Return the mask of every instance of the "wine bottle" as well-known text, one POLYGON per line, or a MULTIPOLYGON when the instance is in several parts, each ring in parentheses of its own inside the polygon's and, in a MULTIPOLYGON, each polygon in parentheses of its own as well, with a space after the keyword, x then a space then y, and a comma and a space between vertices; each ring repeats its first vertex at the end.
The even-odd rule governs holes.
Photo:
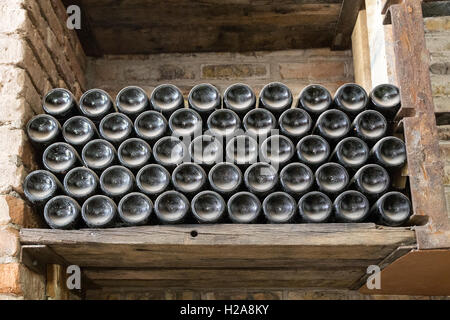
POLYGON ((342 192, 347 186, 349 182, 349 176, 347 171, 344 167, 339 164, 330 162, 325 164, 318 168, 315 174, 316 178, 316 183, 320 191, 329 195, 336 195, 342 192))
POLYGON ((116 112, 116 110, 112 99, 107 92, 100 89, 91 89, 83 94, 80 100, 79 108, 82 115, 88 118, 97 123, 108 114, 116 112))
POLYGON ((133 191, 135 184, 135 178, 132 172, 128 169, 122 166, 113 166, 108 168, 101 174, 100 179, 100 186, 103 193, 109 197, 116 199, 120 199, 127 194, 133 191))
POLYGON ((171 136, 167 136, 162 138, 156 142, 153 148, 153 157, 156 162, 168 168, 172 168, 178 165, 183 162, 188 153, 187 149, 184 143, 180 139, 171 136))
POLYGON ((154 196, 158 195, 162 193, 166 190, 170 183, 171 179, 170 173, 162 166, 157 164, 149 164, 141 169, 138 173, 136 177, 137 185, 140 191, 145 194, 149 196, 154 196))
POLYGON ((199 84, 193 87, 188 96, 188 101, 189 107, 198 112, 202 117, 205 125, 210 114, 216 109, 220 109, 221 107, 222 101, 220 93, 217 88, 212 85, 207 83, 202 83, 204 84, 199 84))
POLYGON ((304 163, 310 167, 315 168, 322 164, 329 158, 330 152, 330 147, 328 143, 325 139, 320 136, 314 135, 310 135, 301 139, 297 145, 297 154, 300 162, 304 163))
POLYGON ((86 225, 90 228, 105 228, 112 227, 116 224, 117 220, 117 207, 114 201, 110 198, 103 195, 95 195, 90 198, 86 200, 82 207, 81 211, 83 220, 86 225))
POLYGON ((293 98, 291 90, 285 85, 281 83, 277 82, 273 82, 266 85, 262 90, 260 94, 259 103, 259 108, 266 109, 278 117, 285 111, 291 107, 293 102, 293 98))
POLYGON ((203 166, 208 167, 214 165, 223 161, 223 146, 216 137, 207 135, 203 135, 194 139, 191 143, 189 147, 189 153, 192 161, 203 166))
POLYGON ((384 115, 388 118, 392 119, 396 114, 400 108, 401 100, 400 92, 399 88, 391 84, 382 84, 375 87, 370 94, 371 108, 379 112, 384 115))
POLYGON ((280 117, 279 120, 279 124, 280 130, 282 134, 288 136, 292 140, 298 143, 299 140, 305 136, 310 133, 312 126, 312 120, 310 116, 307 112, 303 110, 298 108, 286 110, 280 117))
POLYGON ((192 195, 200 191, 204 186, 207 180, 207 176, 205 172, 202 167, 195 163, 186 162, 179 165, 174 169, 172 176, 172 183, 176 190, 180 191, 184 194, 192 195))
POLYGON ((129 86, 122 89, 118 94, 116 98, 116 105, 119 111, 120 112, 126 114, 129 118, 134 119, 140 114, 149 109, 150 104, 148 95, 146 93, 142 88, 135 86, 129 86))
POLYGON ((149 222, 153 209, 153 204, 151 200, 145 195, 141 193, 134 192, 126 195, 121 199, 118 205, 118 212, 120 220, 127 226, 138 226, 145 225, 149 222))
POLYGON ((111 113, 104 117, 101 121, 99 127, 100 134, 102 138, 110 142, 117 147, 124 141, 130 137, 133 132, 133 123, 126 115, 119 113, 111 113))
POLYGON ((117 153, 115 148, 112 144, 105 140, 100 139, 96 139, 91 141, 85 145, 82 151, 82 158, 84 165, 93 170, 97 172, 100 172, 111 166, 115 164, 117 157, 117 153))
POLYGON ((308 223, 323 223, 329 221, 331 217, 333 205, 329 197, 321 192, 315 191, 308 193, 301 198, 298 205, 301 222, 308 223))
POLYGON ((398 168, 403 166, 406 162, 406 148, 405 144, 402 140, 398 138, 393 136, 389 136, 382 139, 375 144, 370 153, 370 155, 374 161, 386 168, 398 168))
POLYGON ((184 108, 185 105, 183 95, 180 90, 176 86, 169 84, 162 84, 155 88, 152 93, 150 98, 150 102, 152 109, 163 114, 167 119, 175 110, 179 109, 184 108))
POLYGON ((244 176, 244 182, 248 190, 252 193, 261 196, 267 195, 269 193, 274 190, 278 182, 278 174, 276 169, 272 165, 265 163, 260 162, 252 165, 245 171, 244 176))
POLYGON ((337 141, 341 139, 346 136, 349 132, 351 128, 351 124, 350 120, 347 115, 343 112, 339 110, 335 109, 330 109, 321 114, 316 123, 313 133, 321 136, 330 141, 337 141))
POLYGON ((371 208, 370 213, 375 220, 380 224, 390 226, 401 226, 407 223, 411 214, 411 203, 409 199, 403 194, 399 192, 393 192, 387 193, 380 198, 371 208))
POLYGON ((223 195, 227 195, 238 192, 242 183, 243 177, 241 170, 235 165, 231 163, 226 162, 222 162, 215 165, 209 172, 208 178, 210 185, 214 190, 223 195))
POLYGON ((178 224, 183 222, 187 217, 190 208, 190 204, 188 199, 181 193, 176 191, 166 191, 157 198, 154 209, 156 215, 159 221, 164 224, 178 224))
POLYGON ((225 90, 223 101, 224 105, 224 108, 234 111, 238 115, 243 118, 247 112, 255 108, 256 104, 256 97, 253 91, 248 85, 240 83, 232 85, 225 90))
POLYGON ((352 128, 355 135, 367 142, 371 144, 379 140, 384 137, 388 129, 388 125, 385 117, 380 113, 376 111, 372 110, 366 110, 359 114, 355 119, 352 125, 352 128))
POLYGON ((320 85, 316 84, 311 84, 304 88, 300 93, 298 100, 297 107, 306 110, 315 120, 322 113, 330 107, 332 103, 332 97, 329 91, 324 87, 320 85))
POLYGON ((315 179, 314 174, 310 168, 304 164, 300 163, 292 163, 285 166, 282 170, 280 174, 280 183, 283 190, 289 194, 297 197, 306 193, 311 189, 314 183, 315 179))
POLYGON ((247 134, 251 135, 253 137, 260 137, 264 139, 270 135, 272 131, 276 128, 277 122, 275 117, 269 110, 263 109, 257 108, 259 109, 254 109, 248 112, 244 118, 243 122, 244 128, 247 134))
POLYGON ((78 153, 72 146, 66 143, 58 142, 53 144, 46 148, 43 154, 43 164, 45 168, 53 173, 62 175, 65 174, 72 169, 81 164, 81 159, 78 153))
POLYGON ((75 229, 78 225, 80 220, 81 212, 81 208, 77 201, 67 196, 57 196, 50 199, 47 203, 44 208, 44 218, 48 226, 53 229, 57 229, 66 230, 75 229))
POLYGON ((44 205, 48 201, 58 195, 63 193, 63 187, 58 178, 49 171, 42 170, 38 170, 32 172, 28 174, 24 181, 23 186, 24 193, 26 197, 32 204, 40 206, 44 205))
POLYGON ((26 130, 28 137, 35 148, 39 150, 43 150, 50 145, 58 141, 60 137, 61 132, 61 128, 60 124, 58 120, 52 116, 46 114, 42 114, 33 117, 27 124, 26 130))
POLYGON ((258 145, 255 139, 249 136, 245 135, 241 135, 231 139, 228 143, 226 147, 226 155, 227 161, 238 165, 244 168, 250 164, 255 163, 258 157, 258 145))
POLYGON ((92 196, 96 194, 99 186, 99 179, 96 173, 88 168, 83 167, 79 167, 73 169, 67 173, 63 181, 65 193, 69 196, 73 198, 81 203, 92 196))
POLYGON ((150 160, 152 153, 151 148, 148 143, 141 139, 137 138, 132 138, 123 142, 120 146, 118 150, 118 157, 120 164, 132 170, 138 170, 147 164, 150 160))
POLYGON ((240 192, 233 195, 228 201, 227 206, 229 219, 234 223, 244 224, 255 223, 259 217, 261 212, 261 203, 259 199, 253 194, 249 192, 240 192))
POLYGON ((83 147, 88 142, 99 137, 99 134, 95 125, 92 121, 85 117, 81 116, 76 116, 67 120, 64 124, 62 130, 63 136, 65 141, 73 146, 79 147, 83 147))
POLYGON ((375 164, 368 164, 358 170, 352 179, 350 185, 354 188, 367 196, 371 199, 377 198, 388 190, 390 183, 390 178, 388 172, 384 168, 379 165, 375 164))
POLYGON ((169 118, 169 127, 171 131, 173 136, 180 137, 190 137, 197 136, 202 134, 202 118, 197 112, 192 109, 183 108, 175 111, 169 118))
POLYGON ((50 115, 63 122, 67 119, 77 114, 78 112, 77 110, 78 106, 75 98, 72 93, 68 90, 61 88, 53 89, 47 93, 43 100, 43 108, 44 112, 50 115))
POLYGON ((354 137, 348 137, 339 142, 331 156, 329 160, 337 162, 343 166, 348 169, 356 170, 362 166, 366 163, 369 157, 369 150, 367 144, 362 140, 358 138, 354 137))
POLYGON ((336 198, 333 205, 334 209, 335 218, 337 222, 349 223, 353 223, 364 222, 368 218, 369 212, 370 207, 368 199, 361 193, 353 190, 349 190, 342 193, 336 198))
POLYGON ((291 140, 285 136, 279 135, 274 135, 264 140, 261 146, 261 161, 266 162, 272 164, 276 168, 280 168, 289 163, 295 154, 295 147, 291 140))
POLYGON ((288 223, 292 222, 296 214, 297 210, 297 204, 294 198, 288 194, 283 192, 274 192, 267 196, 263 202, 262 206, 264 215, 269 223, 288 223))
POLYGON ((355 116, 361 112, 367 107, 369 100, 368 96, 365 90, 360 86, 356 84, 352 83, 348 83, 341 86, 337 91, 334 98, 334 104, 336 108, 344 112, 351 117, 355 116))
POLYGON ((213 112, 209 117, 207 121, 207 126, 210 134, 219 137, 224 138, 236 135, 241 126, 241 121, 239 117, 236 113, 231 110, 225 109, 221 109, 213 112))
POLYGON ((211 191, 203 191, 196 195, 193 199, 191 203, 191 209, 194 216, 197 221, 204 224, 209 223, 216 223, 223 219, 224 215, 226 211, 226 204, 223 198, 218 193, 211 191))
POLYGON ((164 136, 167 131, 168 127, 168 123, 166 119, 162 114, 155 111, 146 111, 138 116, 134 124, 135 131, 137 136, 142 139, 148 142, 154 143, 159 139, 164 136))

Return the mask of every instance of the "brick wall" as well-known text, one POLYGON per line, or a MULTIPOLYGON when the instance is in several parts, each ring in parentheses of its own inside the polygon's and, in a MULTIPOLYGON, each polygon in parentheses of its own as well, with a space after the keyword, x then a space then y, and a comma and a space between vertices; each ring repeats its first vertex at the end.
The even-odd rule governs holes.
POLYGON ((0 167, 0 299, 42 299, 46 297, 46 285, 44 277, 31 271, 19 263, 20 246, 18 236, 21 227, 36 227, 43 224, 23 199, 22 182, 27 173, 36 168, 34 155, 23 128, 28 120, 34 115, 41 112, 41 100, 43 95, 53 87, 67 87, 79 97, 86 86, 84 75, 87 63, 83 50, 75 33, 64 27, 67 16, 60 0, 37 1, 33 0, 9 0, 0 2, 0 167))
POLYGON ((303 87, 311 83, 321 83, 334 92, 342 84, 353 80, 353 65, 350 51, 332 52, 328 49, 314 49, 312 50, 301 50, 266 52, 232 53, 163 54, 139 56, 109 56, 99 59, 89 59, 88 66, 88 86, 103 88, 115 96, 122 87, 129 85, 137 85, 142 87, 150 94, 156 85, 164 83, 171 83, 179 87, 186 96, 194 84, 205 82, 213 83, 223 93, 226 87, 236 82, 243 82, 249 84, 258 94, 264 85, 272 81, 280 81, 289 86, 296 96, 303 87))

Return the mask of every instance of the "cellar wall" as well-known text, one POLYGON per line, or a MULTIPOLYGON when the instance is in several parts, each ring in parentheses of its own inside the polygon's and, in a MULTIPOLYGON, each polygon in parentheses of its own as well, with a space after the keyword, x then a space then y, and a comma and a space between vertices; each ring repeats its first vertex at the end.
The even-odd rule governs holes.
MULTIPOLYGON (((49 296, 46 291, 46 282, 44 277, 33 272, 19 263, 20 246, 18 236, 20 227, 33 227, 44 226, 24 200, 22 182, 27 173, 37 168, 35 158, 26 136, 24 128, 28 120, 37 113, 42 112, 41 105, 42 96, 53 87, 64 87, 70 89, 78 98, 86 87, 85 75, 86 67, 86 58, 75 32, 66 28, 67 15, 65 9, 59 0, 38 1, 34 0, 9 0, 0 2, 0 299, 44 299, 49 296)), ((63 289, 55 291, 62 297, 63 289)))

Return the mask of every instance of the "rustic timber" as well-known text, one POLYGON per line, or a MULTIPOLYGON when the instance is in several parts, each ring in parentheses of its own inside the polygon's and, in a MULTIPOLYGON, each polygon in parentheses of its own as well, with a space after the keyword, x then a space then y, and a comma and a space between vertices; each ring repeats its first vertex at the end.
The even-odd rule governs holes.
POLYGON ((367 19, 366 10, 361 10, 358 15, 351 38, 352 42, 353 63, 354 67, 355 82, 362 86, 369 93, 372 89, 371 69, 370 52, 368 37, 367 23, 367 19))
POLYGON ((46 245, 70 264, 79 265, 88 279, 98 286, 124 286, 205 287, 209 282, 212 287, 309 287, 314 286, 340 288, 347 288, 363 277, 368 266, 382 261, 399 247, 415 244, 414 232, 406 228, 392 228, 378 227, 370 223, 365 224, 281 225, 210 225, 151 226, 130 228, 98 230, 62 231, 53 230, 21 229, 21 242, 25 245, 46 245))
POLYGON ((336 27, 336 29, 331 48, 337 50, 343 50, 351 48, 351 36, 360 10, 363 6, 364 2, 363 0, 343 0, 342 5, 338 21, 336 27))

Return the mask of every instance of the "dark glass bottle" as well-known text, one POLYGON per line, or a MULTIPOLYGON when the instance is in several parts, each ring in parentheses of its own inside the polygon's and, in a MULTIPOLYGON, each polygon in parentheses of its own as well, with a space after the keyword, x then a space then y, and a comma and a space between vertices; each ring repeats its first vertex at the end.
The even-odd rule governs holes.
POLYGON ((192 161, 203 166, 208 167, 214 165, 223 161, 223 146, 216 137, 207 135, 203 135, 194 139, 191 143, 189 147, 189 153, 192 161))
POLYGON ((117 222, 118 218, 117 207, 115 203, 111 198, 101 195, 96 195, 86 200, 82 207, 82 218, 86 225, 90 228, 106 228, 115 226, 117 222))
POLYGON ((163 114, 167 119, 175 110, 179 109, 184 108, 185 105, 183 95, 177 86, 169 84, 162 84, 154 89, 152 93, 150 98, 150 102, 152 109, 163 114))
POLYGON ((154 209, 156 215, 159 221, 164 224, 177 224, 182 223, 186 219, 190 209, 190 205, 189 201, 183 194, 176 191, 166 191, 157 198, 154 209))
POLYGON ((234 223, 244 224, 255 223, 259 217, 261 212, 262 206, 260 201, 254 194, 247 192, 240 192, 233 195, 228 201, 227 206, 229 219, 234 223))
POLYGON ((283 192, 274 192, 267 196, 263 202, 262 206, 265 217, 269 223, 288 223, 292 222, 296 214, 297 210, 297 204, 294 198, 288 194, 283 192))
POLYGON ((100 134, 102 138, 110 142, 117 147, 124 141, 129 138, 133 132, 133 122, 125 115, 121 113, 111 113, 104 117, 101 121, 99 127, 100 134))
POLYGON ((280 176, 280 183, 283 190, 291 195, 297 197, 306 193, 311 189, 314 183, 315 179, 314 174, 310 168, 304 164, 300 163, 291 163, 282 169, 280 176))
POLYGON ((377 141, 384 137, 388 129, 388 125, 385 117, 380 113, 376 111, 372 110, 366 110, 361 113, 357 116, 353 122, 352 127, 354 134, 368 143, 372 144, 377 141))
POLYGON ((248 191, 259 196, 263 196, 269 193, 274 190, 278 182, 278 174, 276 169, 269 164, 260 162, 252 165, 245 171, 244 177, 244 181, 248 191))
POLYGON ((409 199, 403 194, 399 192, 389 192, 382 196, 371 208, 370 213, 377 223, 384 225, 391 226, 401 226, 407 223, 411 214, 411 203, 409 199))
POLYGON ((85 117, 81 116, 76 116, 67 120, 64 124, 62 129, 63 135, 65 141, 73 146, 79 147, 83 146, 90 141, 99 137, 99 134, 95 125, 92 121, 85 117))
POLYGON ((79 167, 73 169, 67 173, 64 179, 64 189, 66 194, 71 197, 75 199, 81 203, 85 200, 96 194, 96 193, 99 188, 99 179, 96 173, 88 168, 83 167, 79 167))
POLYGON ((62 175, 65 174, 72 169, 81 164, 81 159, 77 151, 70 145, 66 143, 58 142, 51 145, 44 151, 43 156, 43 163, 45 168, 53 173, 62 175))
POLYGON ((134 119, 140 114, 149 109, 150 101, 149 103, 149 98, 145 91, 141 88, 136 86, 128 86, 121 90, 118 94, 116 98, 116 105, 119 111, 120 112, 126 114, 129 118, 134 119))
POLYGON ((343 112, 339 110, 335 109, 330 109, 321 114, 316 123, 313 133, 321 136, 330 141, 337 141, 341 139, 346 136, 349 132, 351 128, 351 124, 350 120, 347 115, 343 112))
POLYGON ((153 148, 153 157, 156 162, 167 168, 173 168, 183 162, 183 161, 188 154, 188 151, 184 143, 180 139, 171 136, 167 136, 162 138, 156 142, 153 148))
POLYGON ((295 146, 290 139, 284 136, 280 135, 272 135, 263 142, 261 146, 261 161, 266 162, 271 164, 277 168, 282 167, 291 161, 294 156, 296 152, 295 146))
POLYGON ((100 139, 96 139, 91 141, 85 145, 82 151, 82 158, 84 165, 93 170, 97 172, 100 172, 113 165, 116 161, 117 157, 117 153, 115 148, 112 144, 105 140, 100 139))
POLYGON ((31 172, 24 180, 23 187, 24 193, 26 197, 32 204, 40 206, 45 204, 49 200, 62 193, 63 191, 63 187, 61 183, 55 175, 48 171, 40 170, 31 172))
POLYGON ((368 96, 365 90, 360 86, 351 82, 340 87, 337 91, 334 98, 334 104, 336 108, 344 112, 351 117, 354 117, 361 112, 367 107, 369 100, 368 96))
POLYGON ((305 136, 310 133, 313 124, 310 115, 304 110, 298 108, 294 108, 286 111, 280 116, 279 120, 279 124, 280 130, 282 134, 287 136, 295 142, 298 143, 299 140, 305 136))
POLYGON ((370 94, 371 108, 381 113, 390 119, 394 118, 396 114, 400 108, 401 100, 400 92, 399 88, 393 85, 389 84, 382 84, 375 87, 370 94))
POLYGON ((170 173, 162 166, 157 164, 149 164, 141 169, 138 173, 136 177, 137 185, 140 191, 145 194, 149 196, 154 196, 158 195, 162 193, 166 190, 170 183, 171 179, 170 173))
POLYGON ((236 135, 241 126, 241 121, 239 117, 236 113, 231 110, 225 109, 221 109, 213 112, 209 117, 207 121, 207 126, 210 134, 219 137, 224 138, 236 135))
POLYGON ((215 223, 220 222, 223 218, 225 214, 226 210, 226 204, 223 198, 218 193, 211 191, 203 191, 196 195, 193 199, 191 203, 191 209, 194 216, 196 220, 200 223, 215 223))
POLYGON ((138 116, 134 124, 134 128, 137 136, 142 139, 148 142, 154 143, 159 139, 164 136, 167 131, 168 127, 168 123, 166 119, 162 114, 155 111, 146 111, 138 116))
POLYGON ((78 106, 75 98, 72 93, 68 90, 63 88, 56 88, 47 93, 43 100, 43 110, 48 114, 63 122, 65 120, 78 113, 77 108, 78 106))
POLYGON ((371 199, 377 198, 384 193, 389 189, 390 182, 390 178, 388 172, 384 168, 379 165, 375 164, 368 164, 357 171, 350 183, 351 187, 354 188, 367 196, 371 199))
POLYGON ((278 117, 285 111, 291 107, 293 102, 293 98, 291 90, 285 85, 281 83, 277 82, 273 82, 266 85, 262 90, 260 94, 259 101, 259 108, 266 109, 278 117))
POLYGON ((256 97, 253 91, 248 85, 240 83, 232 85, 226 89, 223 98, 224 108, 234 111, 242 119, 247 112, 255 108, 256 104, 256 97))
POLYGON ((302 90, 299 96, 297 107, 306 110, 315 120, 322 113, 328 109, 331 105, 333 100, 331 95, 329 91, 324 87, 317 84, 309 85, 302 90))
POLYGON ((328 196, 320 192, 314 191, 303 196, 299 201, 299 213, 301 222, 308 223, 323 223, 329 221, 331 217, 333 205, 331 201, 328 196))
POLYGON ((236 165, 227 162, 223 162, 215 165, 209 172, 208 176, 210 185, 214 190, 223 195, 227 195, 238 192, 243 180, 243 176, 241 171, 236 165))
POLYGON ((317 167, 323 163, 329 158, 330 154, 330 147, 328 143, 325 139, 320 136, 314 135, 310 135, 301 139, 297 145, 297 154, 300 161, 313 168, 317 167))
POLYGON ((61 135, 61 128, 60 124, 58 120, 52 116, 46 114, 42 114, 33 117, 27 124, 26 130, 28 137, 35 148, 43 150, 50 145, 58 141, 61 135))
POLYGON ((220 109, 221 107, 222 101, 220 93, 217 88, 212 85, 207 83, 202 83, 204 84, 199 84, 192 88, 189 94, 188 99, 189 108, 191 108, 199 113, 202 117, 205 125, 210 114, 216 109, 220 109))
POLYGON ((339 142, 331 156, 331 160, 339 163, 343 166, 348 169, 356 170, 362 166, 366 163, 369 157, 369 149, 366 143, 360 139, 355 137, 348 137, 339 142))
POLYGON ((336 195, 342 192, 347 186, 349 182, 349 176, 347 171, 344 167, 339 164, 330 162, 325 164, 318 168, 315 174, 316 178, 316 183, 320 191, 329 195, 336 195))
POLYGON ((82 115, 88 118, 97 123, 108 114, 116 112, 113 100, 108 93, 100 89, 91 89, 83 94, 80 100, 79 108, 82 115))
POLYGON ((120 164, 132 170, 138 170, 147 164, 150 160, 152 153, 151 148, 148 143, 141 139, 137 138, 132 138, 123 142, 120 146, 118 150, 118 157, 120 164))
POLYGON ((349 190, 342 193, 336 198, 333 205, 334 209, 335 218, 337 222, 352 223, 364 222, 368 218, 369 212, 370 207, 368 199, 361 193, 353 190, 349 190))
POLYGON ((251 135, 253 137, 261 137, 264 139, 271 135, 272 130, 276 129, 277 122, 275 117, 269 110, 263 109, 257 108, 259 109, 254 109, 247 113, 243 121, 244 128, 247 134, 251 135))
POLYGON ((402 140, 398 138, 393 136, 389 136, 382 139, 375 144, 370 153, 370 155, 374 161, 386 168, 397 168, 401 167, 405 164, 407 159, 406 148, 405 144, 402 140))
POLYGON ((141 193, 129 193, 123 197, 120 201, 118 205, 118 212, 120 220, 127 226, 137 226, 146 225, 149 221, 150 218, 153 211, 153 204, 151 200, 145 195, 141 193))
POLYGON ((44 208, 44 218, 47 224, 53 229, 57 229, 66 230, 75 229, 78 225, 80 220, 81 214, 81 208, 77 201, 67 196, 56 196, 48 201, 44 208))
POLYGON ((228 143, 226 147, 226 155, 227 161, 238 165, 244 168, 250 164, 257 162, 258 154, 258 145, 255 139, 249 136, 245 135, 242 135, 232 138, 228 143))
POLYGON ((132 172, 128 169, 122 166, 113 166, 108 168, 101 174, 100 179, 100 186, 103 193, 109 197, 117 200, 129 193, 132 192, 135 186, 135 178, 132 172))
POLYGON ((192 195, 201 191, 207 181, 207 177, 206 173, 201 166, 195 163, 186 162, 179 165, 174 169, 172 176, 172 183, 175 189, 176 189, 184 194, 192 195))
POLYGON ((202 134, 202 119, 200 115, 195 111, 191 109, 184 108, 175 111, 169 118, 169 127, 171 131, 173 136, 182 137, 190 137, 197 136, 202 134))

